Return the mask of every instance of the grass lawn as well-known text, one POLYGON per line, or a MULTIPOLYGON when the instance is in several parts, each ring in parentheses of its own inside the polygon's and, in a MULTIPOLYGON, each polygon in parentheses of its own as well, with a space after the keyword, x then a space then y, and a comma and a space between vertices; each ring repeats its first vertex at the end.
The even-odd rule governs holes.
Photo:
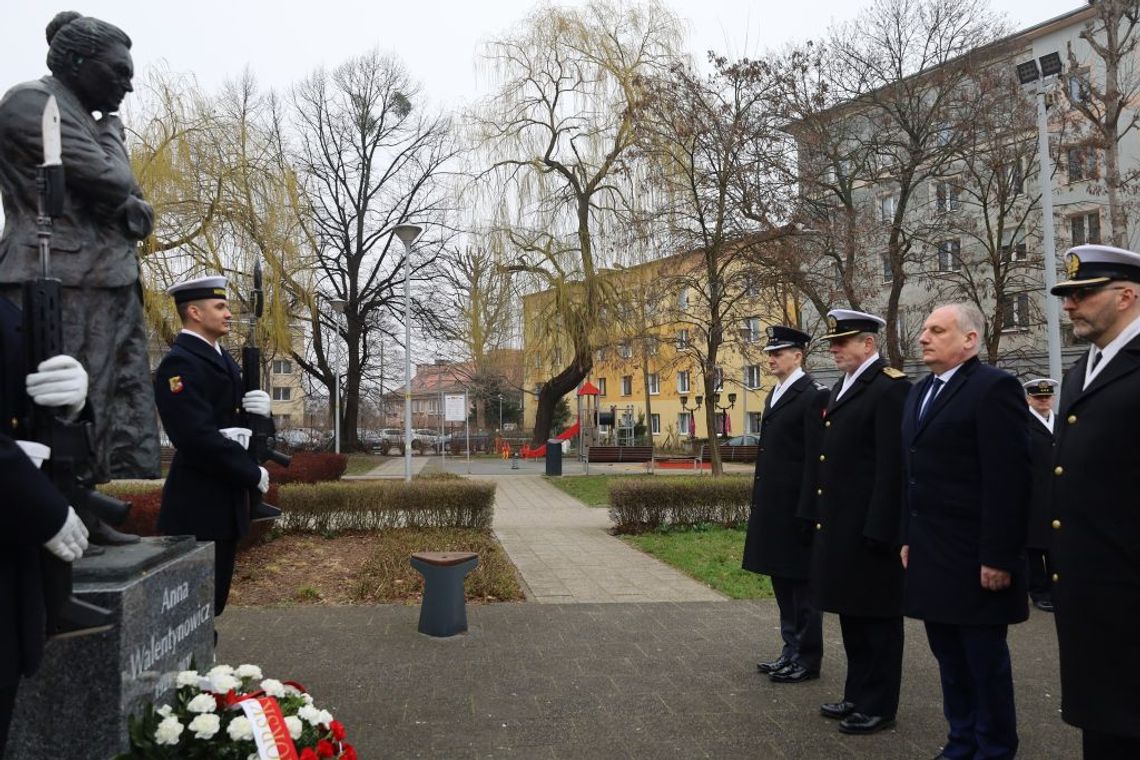
POLYGON ((329 538, 308 534, 286 534, 260 544, 238 555, 231 597, 232 604, 243 606, 343 605, 420 601, 423 588, 423 577, 410 566, 409 556, 416 551, 471 551, 479 553, 479 565, 465 579, 466 600, 474 602, 519 601, 524 599, 514 567, 490 532, 466 529, 407 529, 344 534, 329 538))
POLYGON ((348 459, 345 475, 363 475, 387 461, 388 457, 377 454, 352 453, 347 455, 348 459))
POLYGON ((633 536, 623 536, 623 540, 734 599, 768 598, 774 596, 768 576, 748 572, 740 568, 746 530, 715 527, 687 530, 679 529, 633 536))
POLYGON ((591 507, 609 507, 609 484, 612 479, 623 477, 635 477, 637 476, 593 475, 553 477, 545 478, 548 483, 574 497, 591 507))

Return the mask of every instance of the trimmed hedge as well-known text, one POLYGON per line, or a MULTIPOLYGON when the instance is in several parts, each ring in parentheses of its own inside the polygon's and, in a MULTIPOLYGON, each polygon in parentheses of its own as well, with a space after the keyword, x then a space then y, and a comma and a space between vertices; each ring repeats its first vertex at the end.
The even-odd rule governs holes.
POLYGON ((288 469, 271 462, 265 464, 270 476, 270 482, 279 485, 295 483, 313 483, 339 480, 344 475, 348 462, 348 455, 325 452, 298 452, 292 455, 292 460, 288 469))
POLYGON ((314 532, 328 535, 341 532, 379 530, 403 527, 430 528, 442 527, 491 529, 495 488, 493 483, 472 481, 457 477, 438 477, 416 478, 410 484, 403 481, 383 480, 287 485, 280 489, 280 505, 284 514, 277 522, 277 529, 286 532, 314 532))
POLYGON ((750 476, 649 476, 617 478, 610 485, 610 517, 616 534, 636 534, 655 530, 663 526, 688 526, 702 524, 713 524, 734 527, 747 521, 751 502, 752 480, 750 476))

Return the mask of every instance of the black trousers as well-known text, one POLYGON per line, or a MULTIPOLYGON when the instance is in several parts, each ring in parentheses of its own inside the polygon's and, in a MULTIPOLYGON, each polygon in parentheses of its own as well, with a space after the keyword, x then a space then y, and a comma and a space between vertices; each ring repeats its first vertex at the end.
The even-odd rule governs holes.
POLYGON ((9 728, 13 713, 19 683, 8 686, 0 687, 0 757, 3 756, 8 737, 9 728))
POLYGON ((220 616, 225 608, 228 598, 234 572, 237 544, 237 540, 226 540, 222 541, 214 541, 215 547, 215 598, 214 611, 215 617, 220 616))
POLYGON ((840 614, 841 632, 848 663, 844 700, 855 705, 855 711, 866 715, 894 718, 897 712, 901 682, 904 637, 902 617, 879 618, 854 616, 840 614))
POLYGON ((1053 568, 1048 551, 1044 549, 1026 548, 1028 564, 1028 591, 1031 598, 1035 601, 1051 601, 1051 591, 1053 568))
POLYGON ((1083 760, 1134 760, 1140 757, 1140 737, 1109 734, 1094 731, 1082 730, 1083 760))
POLYGON ((809 581, 775 577, 771 578, 780 613, 780 626, 783 643, 782 656, 798 663, 807 670, 816 672, 820 670, 823 652, 822 615, 813 598, 809 581))

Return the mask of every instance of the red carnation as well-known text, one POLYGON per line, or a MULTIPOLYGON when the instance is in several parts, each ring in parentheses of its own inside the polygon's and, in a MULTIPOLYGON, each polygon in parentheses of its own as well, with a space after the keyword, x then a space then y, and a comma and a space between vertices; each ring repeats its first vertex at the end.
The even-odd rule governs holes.
POLYGON ((333 736, 337 741, 342 741, 346 735, 346 730, 343 724, 337 720, 333 720, 330 725, 330 729, 333 736))
POLYGON ((316 750, 319 757, 335 757, 336 752, 332 744, 326 740, 322 739, 318 741, 316 750))
POLYGON ((318 760, 318 756, 314 750, 306 747, 300 752, 299 760, 318 760))
POLYGON ((341 756, 341 760, 358 760, 357 754, 353 746, 349 744, 345 744, 343 747, 343 752, 341 756))

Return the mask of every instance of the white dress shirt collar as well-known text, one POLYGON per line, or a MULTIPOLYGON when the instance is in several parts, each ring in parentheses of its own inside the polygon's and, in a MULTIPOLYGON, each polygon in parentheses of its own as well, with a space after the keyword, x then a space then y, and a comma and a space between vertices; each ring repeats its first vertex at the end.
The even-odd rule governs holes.
POLYGON ((869 358, 853 373, 845 375, 842 386, 837 398, 841 398, 844 394, 854 383, 858 378, 870 365, 879 360, 880 354, 876 352, 869 358))
POLYGON ((798 366, 785 380, 776 385, 771 394, 770 408, 774 406, 787 388, 794 384, 797 380, 805 375, 803 368, 798 366))
POLYGON ((1093 379, 1102 372, 1104 368, 1122 348, 1140 333, 1140 318, 1136 318, 1115 338, 1102 349, 1097 349, 1096 345, 1090 345, 1088 360, 1086 364, 1086 374, 1083 388, 1087 388, 1093 379), (1102 356, 1096 367, 1092 368, 1093 360, 1098 350, 1102 356))
POLYGON ((186 329, 182 329, 180 333, 190 335, 204 342, 212 348, 217 351, 220 356, 222 354, 222 350, 216 342, 212 342, 203 336, 193 331, 186 329))

